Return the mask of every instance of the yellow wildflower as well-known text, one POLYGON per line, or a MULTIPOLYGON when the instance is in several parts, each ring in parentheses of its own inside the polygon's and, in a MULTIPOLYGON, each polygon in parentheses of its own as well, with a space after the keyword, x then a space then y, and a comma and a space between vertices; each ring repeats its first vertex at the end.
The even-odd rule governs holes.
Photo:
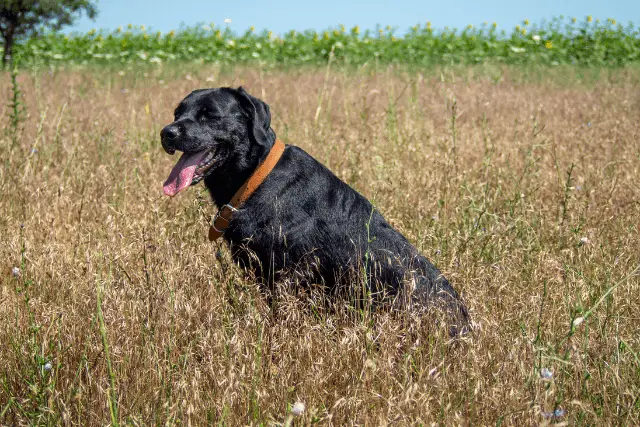
POLYGON ((530 22, 528 21, 530 20, 526 19, 524 21, 524 25, 527 26, 528 26, 530 22))
POLYGON ((614 19, 612 19, 611 22, 614 26, 615 25, 617 24, 617 21, 614 19))
POLYGON ((548 49, 552 49, 553 45, 552 41, 546 41, 545 43, 545 47, 548 49))
POLYGON ((250 26, 249 31, 253 33, 255 31, 255 27, 253 26, 254 25, 250 26))
POLYGON ((525 28, 524 29, 523 27, 521 32, 523 36, 526 35, 527 31, 525 28))
POLYGON ((173 37, 175 35, 175 31, 173 30, 171 30, 168 34, 169 37, 173 37))
POLYGON ((360 30, 358 25, 357 25, 353 27, 352 31, 355 35, 359 35, 360 34, 360 30))
POLYGON ((591 23, 593 21, 593 17, 590 15, 588 16, 587 17, 587 22, 591 23))
POLYGON ((574 17, 571 19, 572 23, 576 23, 577 19, 577 18, 574 17))
POLYGON ((325 40, 329 40, 330 37, 328 32, 326 31, 324 31, 323 34, 323 39, 325 40))
POLYGON ((495 22, 493 22, 492 25, 493 28, 497 28, 497 23, 495 22))

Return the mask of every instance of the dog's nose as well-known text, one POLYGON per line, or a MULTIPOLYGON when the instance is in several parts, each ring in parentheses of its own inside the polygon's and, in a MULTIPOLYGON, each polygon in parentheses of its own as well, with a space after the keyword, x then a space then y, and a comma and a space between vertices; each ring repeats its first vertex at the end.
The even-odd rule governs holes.
POLYGON ((179 127, 173 124, 171 124, 164 127, 161 132, 161 138, 164 139, 169 139, 169 140, 178 138, 180 133, 179 127))
POLYGON ((176 150, 174 144, 178 139, 180 135, 180 131, 179 127, 173 124, 171 124, 164 127, 160 133, 162 146, 168 154, 174 154, 176 150))

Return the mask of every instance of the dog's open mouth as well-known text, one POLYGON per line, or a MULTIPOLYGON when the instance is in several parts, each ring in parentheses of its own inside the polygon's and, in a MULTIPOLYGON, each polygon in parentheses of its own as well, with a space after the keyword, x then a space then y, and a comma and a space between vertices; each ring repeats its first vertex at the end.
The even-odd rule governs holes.
POLYGON ((174 196, 181 191, 188 187, 201 181, 214 163, 214 155, 213 150, 209 149, 194 153, 183 153, 171 172, 163 187, 165 195, 174 196))

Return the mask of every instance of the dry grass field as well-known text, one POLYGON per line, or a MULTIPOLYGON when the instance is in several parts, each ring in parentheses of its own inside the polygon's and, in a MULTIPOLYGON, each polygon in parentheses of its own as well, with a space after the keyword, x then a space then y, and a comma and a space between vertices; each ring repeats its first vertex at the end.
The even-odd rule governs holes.
POLYGON ((188 71, 155 70, 120 73, 107 70, 21 73, 18 78, 27 115, 11 124, 11 81, 6 74, 1 79, 0 186, 0 425, 269 425, 285 423, 294 402, 304 402, 305 410, 292 421, 298 425, 630 425, 640 423, 640 154, 640 72, 636 69, 617 70, 588 81, 572 70, 526 77, 523 69, 467 70, 433 72, 309 70, 287 72, 201 68, 188 71), (342 299, 317 305, 293 284, 282 284, 271 308, 256 284, 231 263, 226 247, 206 241, 207 223, 215 210, 201 184, 170 200, 162 195, 162 184, 176 159, 164 153, 159 143, 159 130, 172 120, 173 107, 194 88, 241 84, 271 105, 273 129, 284 142, 302 147, 375 203, 379 210, 445 273, 469 305, 475 332, 455 342, 425 318, 360 311, 342 299))

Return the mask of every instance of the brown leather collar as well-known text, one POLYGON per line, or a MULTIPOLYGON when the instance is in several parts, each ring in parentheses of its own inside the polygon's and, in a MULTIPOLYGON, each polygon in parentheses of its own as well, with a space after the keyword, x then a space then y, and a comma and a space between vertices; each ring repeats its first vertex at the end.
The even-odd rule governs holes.
POLYGON ((250 177, 237 191, 229 203, 222 206, 216 214, 209 229, 208 237, 210 241, 214 241, 223 235, 227 228, 232 218, 233 212, 240 208, 251 195, 258 188, 275 166, 283 153, 286 145, 277 138, 265 160, 259 165, 250 177))

